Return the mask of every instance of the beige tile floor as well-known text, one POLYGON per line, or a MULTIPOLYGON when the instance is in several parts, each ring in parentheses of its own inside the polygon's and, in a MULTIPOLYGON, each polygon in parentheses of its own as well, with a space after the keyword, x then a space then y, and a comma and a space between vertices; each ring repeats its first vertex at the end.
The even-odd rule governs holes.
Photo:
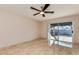
POLYGON ((75 54, 73 55, 78 54, 79 54, 79 48, 78 44, 75 44, 73 48, 68 48, 55 45, 49 46, 47 40, 48 39, 36 39, 38 40, 34 40, 32 41, 19 44, 9 47, 1 49, 0 50, 0 55, 70 55, 75 54))

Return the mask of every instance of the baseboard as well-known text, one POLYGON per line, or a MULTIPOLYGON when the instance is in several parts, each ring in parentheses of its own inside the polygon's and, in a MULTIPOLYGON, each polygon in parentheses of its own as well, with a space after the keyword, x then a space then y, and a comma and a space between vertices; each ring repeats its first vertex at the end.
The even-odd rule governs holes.
POLYGON ((42 39, 49 39, 47 38, 39 38, 42 39))

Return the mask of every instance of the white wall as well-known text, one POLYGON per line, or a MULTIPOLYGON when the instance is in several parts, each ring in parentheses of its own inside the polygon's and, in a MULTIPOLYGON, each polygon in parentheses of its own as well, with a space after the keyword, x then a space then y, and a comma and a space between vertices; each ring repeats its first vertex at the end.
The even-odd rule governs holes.
POLYGON ((43 38, 47 38, 48 36, 48 24, 53 23, 66 22, 72 22, 73 23, 74 31, 73 38, 73 42, 78 42, 79 44, 79 16, 77 15, 72 15, 74 16, 60 17, 62 18, 53 19, 46 21, 42 22, 41 25, 41 37, 43 38))
POLYGON ((40 23, 36 21, 25 18, 27 17, 22 17, 17 15, 2 11, 0 11, 0 48, 5 47, 19 43, 27 41, 30 41, 36 39, 40 37, 40 23))

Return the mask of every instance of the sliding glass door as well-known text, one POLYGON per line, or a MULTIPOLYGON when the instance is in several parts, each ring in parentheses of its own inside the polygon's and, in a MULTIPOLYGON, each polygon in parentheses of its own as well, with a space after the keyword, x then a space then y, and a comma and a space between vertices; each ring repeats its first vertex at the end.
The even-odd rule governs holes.
POLYGON ((48 30, 49 34, 48 33, 49 37, 48 35, 49 42, 52 46, 53 44, 58 45, 65 47, 66 47, 72 48, 72 32, 73 34, 72 26, 72 22, 65 22, 63 23, 56 23, 50 24, 49 31, 48 30))
POLYGON ((49 44, 53 47, 54 51, 54 54, 72 54, 72 49, 71 51, 72 47, 72 37, 73 31, 72 22, 66 22, 62 23, 55 23, 49 24, 48 31, 48 40, 49 44))

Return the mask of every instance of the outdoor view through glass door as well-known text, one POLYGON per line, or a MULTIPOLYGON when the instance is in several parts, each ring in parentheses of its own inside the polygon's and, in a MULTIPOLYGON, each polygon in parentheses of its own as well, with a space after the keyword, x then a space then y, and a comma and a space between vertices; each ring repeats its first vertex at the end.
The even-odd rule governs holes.
POLYGON ((65 22, 63 23, 58 23, 50 24, 49 30, 48 33, 48 39, 50 44, 56 44, 61 46, 68 47, 72 48, 72 32, 73 34, 72 26, 72 22, 65 22))

